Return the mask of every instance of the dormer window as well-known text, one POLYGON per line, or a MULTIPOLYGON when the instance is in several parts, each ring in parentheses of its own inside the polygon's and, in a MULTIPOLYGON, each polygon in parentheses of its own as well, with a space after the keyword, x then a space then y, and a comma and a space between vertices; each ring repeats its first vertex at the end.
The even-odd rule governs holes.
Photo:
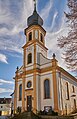
POLYGON ((29 35, 29 41, 33 40, 32 39, 32 32, 30 32, 29 35))
POLYGON ((40 34, 40 39, 43 44, 43 36, 44 35, 40 34))

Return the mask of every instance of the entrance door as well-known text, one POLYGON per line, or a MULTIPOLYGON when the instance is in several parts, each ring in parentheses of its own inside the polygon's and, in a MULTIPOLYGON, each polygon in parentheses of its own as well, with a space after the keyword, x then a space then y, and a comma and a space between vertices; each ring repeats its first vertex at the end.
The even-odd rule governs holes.
POLYGON ((28 96, 27 97, 27 111, 29 111, 29 113, 32 109, 32 96, 30 95, 28 96))
POLYGON ((1 115, 1 110, 0 112, 0 117, 1 115))

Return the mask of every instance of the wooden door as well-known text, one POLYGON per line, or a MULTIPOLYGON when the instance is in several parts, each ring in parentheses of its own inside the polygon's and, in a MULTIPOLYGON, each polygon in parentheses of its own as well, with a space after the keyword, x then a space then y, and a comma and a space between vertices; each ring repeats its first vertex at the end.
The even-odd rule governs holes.
POLYGON ((29 111, 29 113, 32 109, 32 96, 30 95, 28 96, 27 97, 27 111, 29 111))

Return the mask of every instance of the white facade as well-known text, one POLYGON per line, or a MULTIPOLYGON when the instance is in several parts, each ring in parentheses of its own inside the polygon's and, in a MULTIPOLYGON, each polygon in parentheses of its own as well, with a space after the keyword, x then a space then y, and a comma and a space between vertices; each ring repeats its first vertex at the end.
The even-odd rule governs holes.
MULTIPOLYGON (((70 113, 77 107, 77 83, 75 80, 71 79, 75 77, 70 78, 70 73, 68 77, 67 75, 69 74, 65 75, 62 71, 61 73, 59 70, 56 70, 56 77, 57 87, 58 103, 58 108, 60 112, 61 110, 62 114, 66 114, 70 113), (66 83, 68 83, 69 91, 69 99, 67 99, 67 90, 66 83), (74 98, 76 101, 76 107, 75 106, 74 98), (75 92, 73 92, 73 85, 74 87, 75 92)), ((37 109, 38 111, 46 109, 44 108, 47 107, 52 107, 52 110, 54 110, 54 102, 55 104, 54 100, 55 96, 54 98, 54 89, 55 87, 53 85, 53 79, 54 81, 52 73, 53 67, 52 69, 52 70, 42 73, 37 73, 36 76, 36 89, 37 105, 37 109), (44 82, 47 78, 49 80, 50 88, 50 98, 46 99, 44 97, 44 92, 45 94, 44 87, 44 82)), ((25 110, 27 107, 27 102, 26 91, 28 91, 29 89, 29 93, 27 94, 31 95, 30 90, 35 90, 34 89, 34 74, 33 73, 25 75, 25 98, 24 96, 25 102, 25 110), (27 83, 30 81, 32 84, 30 88, 27 87, 27 83)), ((35 66, 40 69, 41 71, 41 69, 45 69, 49 67, 52 67, 52 65, 51 60, 48 59, 43 56, 43 54, 39 53, 41 54, 36 54, 39 55, 39 62, 37 57, 37 62, 39 64, 35 66)), ((17 107, 22 107, 22 101, 23 100, 19 101, 19 85, 22 84, 23 79, 21 77, 19 80, 18 78, 18 82, 17 99, 17 107)), ((31 65, 31 67, 27 65, 26 70, 28 70, 28 71, 33 69, 33 65, 31 65)), ((33 101, 32 99, 32 103, 33 105, 33 101)))

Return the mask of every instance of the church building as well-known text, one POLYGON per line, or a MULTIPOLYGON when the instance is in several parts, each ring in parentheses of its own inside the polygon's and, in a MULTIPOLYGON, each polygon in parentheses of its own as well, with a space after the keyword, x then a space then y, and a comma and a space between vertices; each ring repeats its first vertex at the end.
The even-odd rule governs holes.
POLYGON ((47 52, 48 48, 45 45, 45 38, 46 32, 44 28, 43 27, 43 20, 39 15, 36 10, 36 5, 35 5, 33 13, 27 20, 27 27, 24 31, 25 35, 26 43, 23 47, 23 61, 22 66, 16 70, 14 79, 15 81, 14 103, 14 112, 16 112, 17 108, 20 107, 22 111, 32 111, 35 113, 38 111, 42 110, 46 110, 47 111, 50 109, 61 114, 68 114, 70 113, 77 108, 77 79, 70 74, 61 67, 58 64, 58 62, 54 53, 53 52, 52 59, 48 59, 47 56, 47 52))

